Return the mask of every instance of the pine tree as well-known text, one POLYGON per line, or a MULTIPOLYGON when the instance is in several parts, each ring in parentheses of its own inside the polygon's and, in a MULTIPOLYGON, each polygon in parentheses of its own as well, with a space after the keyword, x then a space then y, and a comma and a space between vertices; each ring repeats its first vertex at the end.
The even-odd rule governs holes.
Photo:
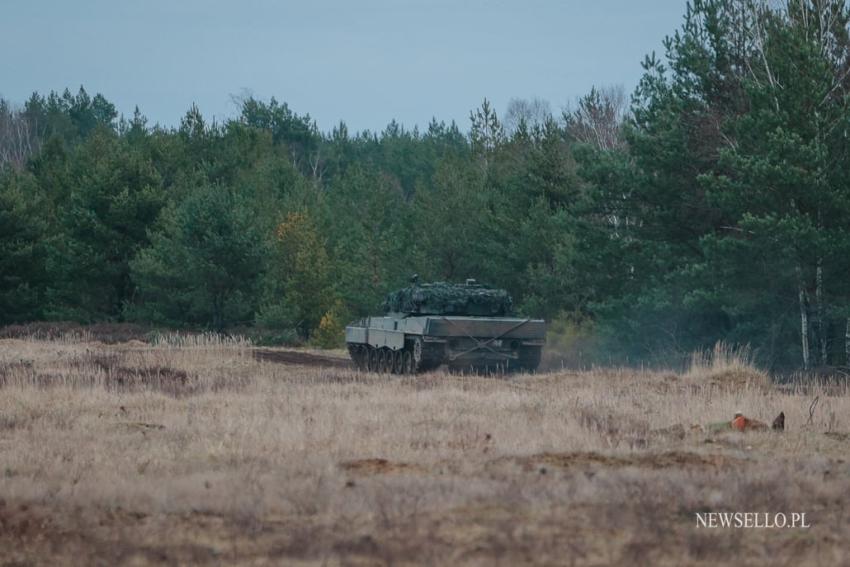
POLYGON ((43 317, 44 295, 47 279, 45 262, 46 258, 47 224, 44 214, 44 200, 31 175, 0 170, 0 324, 33 320, 43 317))
POLYGON ((190 324, 220 330, 233 325, 250 323, 257 306, 260 278, 265 268, 266 250, 262 235, 255 226, 251 212, 242 196, 232 189, 217 185, 205 185, 194 190, 183 202, 165 211, 156 230, 151 235, 152 245, 140 251, 131 264, 133 280, 139 289, 136 299, 127 309, 128 315, 136 319, 176 325, 190 324))

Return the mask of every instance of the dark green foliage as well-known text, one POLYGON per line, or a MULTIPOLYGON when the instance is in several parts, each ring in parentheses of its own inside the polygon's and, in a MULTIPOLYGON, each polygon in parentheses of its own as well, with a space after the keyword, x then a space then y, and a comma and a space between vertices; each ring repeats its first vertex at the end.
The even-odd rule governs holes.
POLYGON ((258 322, 265 327, 280 329, 295 329, 306 339, 318 328, 323 318, 336 306, 337 300, 331 277, 331 266, 326 244, 309 212, 289 212, 275 229, 266 262, 269 268, 263 283, 263 303, 257 317, 258 322))
POLYGON ((0 173, 0 324, 18 322, 43 316, 43 294, 46 283, 45 258, 46 252, 46 223, 41 209, 45 202, 31 176, 9 172, 6 176, 0 173))
POLYGON ((26 103, 25 108, 26 114, 43 139, 55 136, 69 144, 73 144, 85 138, 97 128, 111 128, 117 116, 115 106, 98 93, 93 99, 81 86, 77 95, 72 95, 68 88, 60 95, 52 91, 46 98, 35 93, 26 103))
POLYGON ((50 287, 51 315, 60 319, 99 320, 116 316, 136 290, 130 278, 130 261, 143 248, 149 244, 147 230, 156 219, 166 200, 160 176, 150 159, 108 130, 102 129, 93 133, 81 144, 75 148, 61 173, 64 196, 56 203, 55 224, 61 237, 55 240, 47 263, 54 280, 50 287))
POLYGON ((157 227, 151 234, 151 246, 141 251, 132 263, 133 278, 140 288, 139 296, 129 310, 135 318, 174 325, 188 324, 209 326, 218 330, 251 321, 257 306, 258 285, 266 252, 261 234, 255 227, 252 216, 242 197, 229 188, 217 185, 206 185, 196 189, 180 204, 165 211, 157 227))

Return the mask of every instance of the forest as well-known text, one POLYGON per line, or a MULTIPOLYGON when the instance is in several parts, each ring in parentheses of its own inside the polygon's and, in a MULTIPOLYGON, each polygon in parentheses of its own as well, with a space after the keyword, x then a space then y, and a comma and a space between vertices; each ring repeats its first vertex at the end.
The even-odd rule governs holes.
POLYGON ((308 113, 272 98, 242 97, 232 119, 208 121, 194 105, 176 126, 150 125, 141 110, 122 117, 107 97, 78 89, 32 95, 27 101, 0 100, 0 325, 37 321, 128 322, 172 328, 243 330, 274 342, 338 346, 348 320, 379 312, 385 293, 405 285, 414 272, 424 281, 474 279, 509 290, 520 313, 550 320, 550 344, 579 355, 582 363, 664 364, 719 341, 751 347, 758 360, 773 370, 850 366, 850 11, 844 0, 790 0, 780 5, 754 0, 694 0, 687 5, 681 27, 663 41, 663 53, 645 56, 642 78, 633 93, 601 85, 564 110, 553 111, 546 101, 514 99, 501 114, 486 98, 463 125, 434 119, 423 129, 392 122, 381 131, 350 132, 344 123, 322 132, 308 113))

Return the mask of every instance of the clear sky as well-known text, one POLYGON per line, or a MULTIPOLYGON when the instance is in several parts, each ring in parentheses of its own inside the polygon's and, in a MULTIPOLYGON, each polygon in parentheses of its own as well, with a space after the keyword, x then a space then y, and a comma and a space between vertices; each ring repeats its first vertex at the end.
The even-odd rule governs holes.
POLYGON ((641 74, 640 62, 649 51, 662 52, 661 41, 680 25, 686 0, 304 0, 0 0, 0 96, 21 104, 32 93, 84 86, 90 94, 101 92, 127 115, 137 103, 153 124, 175 125, 194 101, 207 117, 227 118, 237 112, 230 96, 248 92, 263 99, 274 96, 300 114, 308 112, 325 131, 343 118, 352 130, 382 129, 393 117, 406 126, 425 125, 432 116, 448 121, 454 118, 465 131, 470 111, 487 96, 501 114, 511 97, 548 99, 555 111, 595 86, 622 85, 631 93, 641 74))

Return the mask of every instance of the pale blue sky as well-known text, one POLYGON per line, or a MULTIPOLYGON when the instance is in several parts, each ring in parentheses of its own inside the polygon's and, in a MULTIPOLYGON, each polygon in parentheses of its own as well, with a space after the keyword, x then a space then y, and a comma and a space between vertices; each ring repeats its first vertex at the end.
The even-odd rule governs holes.
POLYGON ((596 85, 623 85, 630 93, 639 80, 644 54, 662 51, 661 40, 680 26, 686 0, 318 0, 295 2, 264 0, 0 0, 0 96, 21 104, 31 93, 85 86, 90 93, 101 92, 127 115, 137 103, 152 123, 174 125, 194 101, 206 116, 227 117, 236 113, 230 96, 247 90, 264 99, 274 96, 300 113, 309 112, 326 131, 343 118, 352 130, 383 128, 393 117, 408 126, 427 124, 432 116, 468 127, 468 113, 487 96, 501 114, 511 97, 547 99, 556 111, 596 85))

